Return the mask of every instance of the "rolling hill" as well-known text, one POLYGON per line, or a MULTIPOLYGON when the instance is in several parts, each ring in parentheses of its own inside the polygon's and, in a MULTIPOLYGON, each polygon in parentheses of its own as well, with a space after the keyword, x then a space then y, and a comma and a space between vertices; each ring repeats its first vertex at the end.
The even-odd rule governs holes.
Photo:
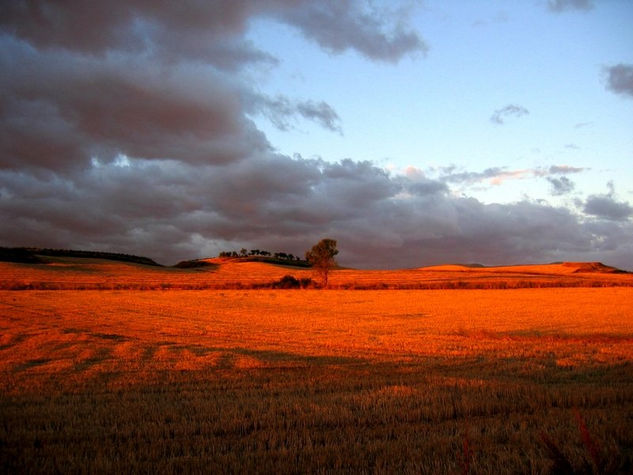
POLYGON ((208 258, 186 267, 165 267, 99 254, 72 253, 34 254, 21 262, 0 262, 0 464, 10 473, 48 473, 61 466, 70 472, 129 472, 342 473, 367 471, 367 460, 383 457, 382 471, 389 473, 425 472, 457 473, 463 446, 475 473, 490 473, 493 466, 515 473, 550 473, 547 447, 556 447, 555 460, 570 456, 570 466, 585 467, 590 455, 604 453, 609 466, 631 468, 633 436, 628 420, 633 409, 633 336, 630 323, 633 275, 596 263, 562 263, 543 265, 492 267, 451 265, 402 270, 335 269, 329 279, 334 290, 271 290, 287 274, 301 280, 313 277, 310 269, 238 258, 208 258), (583 454, 581 434, 588 434, 607 449, 583 454))
MULTIPOLYGON (((306 281, 313 277, 311 269, 274 260, 246 258, 210 258, 191 261, 172 267, 164 267, 147 258, 117 254, 76 251, 57 251, 29 249, 18 253, 18 259, 14 258, 16 254, 4 253, 4 262, 0 262, 0 289, 141 289, 149 290, 172 289, 216 289, 273 287, 286 275, 306 281)), ((448 265, 396 270, 373 270, 337 269, 331 273, 330 287, 341 289, 412 289, 572 287, 633 286, 633 274, 595 262, 565 262, 540 265, 524 265, 495 267, 448 265)))

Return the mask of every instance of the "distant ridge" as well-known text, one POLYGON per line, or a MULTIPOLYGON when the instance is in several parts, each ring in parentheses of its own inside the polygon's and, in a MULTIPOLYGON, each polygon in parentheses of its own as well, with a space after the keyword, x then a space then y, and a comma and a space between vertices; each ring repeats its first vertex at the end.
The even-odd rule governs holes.
POLYGON ((134 263, 152 266, 162 266, 149 258, 128 254, 107 252, 59 249, 37 248, 18 247, 12 248, 4 247, 0 247, 0 261, 23 263, 42 263, 46 262, 38 256, 65 257, 102 259, 134 263))
MULTIPOLYGON (((87 251, 45 250, 30 248, 0 248, 0 260, 14 262, 0 262, 0 290, 135 290, 280 289, 306 289, 319 287, 312 282, 312 269, 298 266, 299 260, 283 260, 242 257, 219 257, 186 261, 178 266, 158 266, 151 260, 128 255, 87 251)), ((633 287, 633 274, 600 264, 590 262, 496 267, 469 267, 458 265, 438 266, 419 269, 363 270, 338 268, 332 273, 331 288, 343 290, 447 290, 582 287, 633 287)))
MULTIPOLYGON (((409 270, 416 270, 483 274, 499 272, 505 273, 548 274, 630 274, 632 273, 612 266, 597 262, 555 262, 547 264, 527 264, 496 266, 488 266, 478 263, 455 264, 427 266, 409 270)), ((98 251, 28 247, 0 247, 0 262, 9 262, 29 264, 45 264, 49 262, 44 257, 90 258, 132 263, 157 267, 166 267, 149 258, 130 254, 98 251)), ((202 258, 182 261, 171 267, 186 269, 191 268, 212 268, 224 264, 254 262, 281 266, 307 269, 311 267, 307 261, 300 259, 285 259, 274 256, 242 255, 238 256, 202 258)), ((343 270, 342 266, 336 269, 343 270)))
POLYGON ((588 273, 594 272, 603 273, 627 273, 626 271, 610 266, 608 266, 600 262, 563 262, 561 266, 573 268, 573 273, 581 273, 579 272, 588 273))
POLYGON ((513 273, 520 272, 549 274, 556 273, 568 274, 573 273, 591 273, 620 274, 628 274, 628 272, 599 262, 556 262, 548 264, 496 266, 485 266, 478 264, 460 264, 442 265, 423 267, 418 269, 423 270, 448 271, 489 272, 506 272, 513 273))

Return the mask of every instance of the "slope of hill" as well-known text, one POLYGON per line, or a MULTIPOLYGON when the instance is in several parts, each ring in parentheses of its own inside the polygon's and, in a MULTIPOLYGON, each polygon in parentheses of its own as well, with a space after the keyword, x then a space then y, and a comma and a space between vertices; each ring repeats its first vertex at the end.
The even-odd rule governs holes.
MULTIPOLYGON (((46 255, 41 263, 9 262, 0 262, 0 289, 141 289, 150 290, 173 289, 201 289, 268 288, 275 287, 284 276, 290 275, 305 282, 313 276, 311 269, 270 262, 259 262, 248 259, 218 258, 198 260, 194 266, 164 267, 135 262, 89 257, 60 256, 46 255)), ((401 270, 370 270, 338 269, 330 273, 330 288, 341 289, 454 289, 467 288, 476 289, 501 288, 633 286, 633 275, 598 263, 564 263, 544 265, 493 267, 441 266, 401 270)))
POLYGON ((233 263, 258 262, 293 267, 306 268, 310 268, 310 264, 306 260, 296 259, 285 259, 272 256, 251 256, 237 257, 222 257, 206 258, 182 261, 176 264, 174 267, 181 268, 187 268, 204 267, 210 265, 233 263))
POLYGON ((34 263, 44 263, 47 261, 41 256, 88 258, 104 259, 125 262, 129 262, 153 266, 159 266, 161 265, 146 257, 139 256, 120 253, 61 249, 35 248, 20 247, 14 248, 0 247, 0 261, 11 262, 34 263))
POLYGON ((562 262, 549 264, 531 265, 495 266, 443 265, 418 268, 424 271, 436 271, 465 272, 474 274, 481 273, 506 273, 529 274, 564 275, 576 273, 617 273, 624 274, 626 272, 617 268, 605 265, 599 262, 562 262))

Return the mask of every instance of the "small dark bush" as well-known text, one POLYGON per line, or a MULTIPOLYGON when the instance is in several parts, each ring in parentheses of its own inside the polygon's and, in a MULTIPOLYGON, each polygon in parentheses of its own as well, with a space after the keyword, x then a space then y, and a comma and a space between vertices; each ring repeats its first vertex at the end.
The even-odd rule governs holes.
POLYGON ((295 289, 312 287, 313 283, 310 278, 306 278, 298 279, 291 275, 285 275, 279 280, 272 283, 271 286, 272 288, 281 289, 295 289))
POLYGON ((292 275, 285 275, 278 281, 273 284, 273 287, 276 288, 286 289, 299 288, 301 287, 301 282, 292 275))
POLYGON ((300 280, 301 288, 306 288, 313 287, 314 285, 311 278, 303 278, 301 279, 300 280))

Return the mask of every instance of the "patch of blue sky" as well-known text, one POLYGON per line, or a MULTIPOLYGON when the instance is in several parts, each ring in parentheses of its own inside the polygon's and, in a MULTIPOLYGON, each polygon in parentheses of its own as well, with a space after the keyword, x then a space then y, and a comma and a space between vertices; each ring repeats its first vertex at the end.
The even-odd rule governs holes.
MULTIPOLYGON (((297 117, 289 130, 279 130, 264 117, 254 116, 255 123, 281 153, 337 161, 343 158, 369 160, 398 174, 411 165, 422 170, 451 165, 474 172, 494 167, 516 170, 563 165, 577 166, 587 170, 571 178, 578 181, 575 193, 600 193, 609 180, 625 195, 633 186, 633 97, 624 97, 607 89, 604 68, 618 63, 633 64, 633 3, 620 1, 598 2, 590 11, 549 12, 544 2, 450 2, 428 1, 410 17, 410 24, 430 46, 427 56, 420 53, 405 57, 395 64, 369 60, 355 53, 328 54, 292 29, 270 20, 259 20, 252 25, 249 36, 256 46, 277 57, 281 63, 261 74, 260 90, 272 96, 283 95, 292 99, 325 101, 340 115, 342 136, 297 117), (491 121, 492 114, 512 104, 525 110, 524 114, 501 115, 502 124, 491 121)), ((481 183, 469 190, 469 194, 485 201, 514 201, 524 198, 562 200, 547 195, 548 183, 540 176, 488 186, 481 183)))

